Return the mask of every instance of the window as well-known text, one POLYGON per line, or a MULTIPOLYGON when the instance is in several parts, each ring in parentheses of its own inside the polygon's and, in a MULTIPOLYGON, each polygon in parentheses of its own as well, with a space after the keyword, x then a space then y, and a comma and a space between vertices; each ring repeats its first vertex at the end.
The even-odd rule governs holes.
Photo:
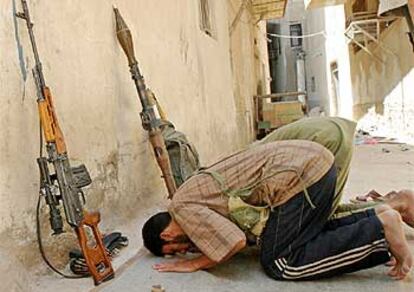
MULTIPOLYGON (((302 27, 300 23, 298 24, 294 24, 290 25, 290 36, 294 37, 301 36, 302 36, 302 27)), ((301 47, 302 45, 302 39, 300 38, 291 38, 291 47, 301 47)))
POLYGON ((213 35, 213 31, 211 13, 211 5, 210 0, 199 0, 200 6, 200 24, 201 30, 205 32, 207 35, 211 36, 213 35))
POLYGON ((280 39, 277 37, 269 37, 268 49, 269 57, 269 58, 273 60, 277 60, 279 55, 281 55, 280 39))
POLYGON ((273 60, 277 60, 278 56, 281 55, 281 49, 280 38, 274 35, 275 34, 280 34, 280 24, 268 21, 267 23, 268 41, 268 48, 269 58, 273 60))

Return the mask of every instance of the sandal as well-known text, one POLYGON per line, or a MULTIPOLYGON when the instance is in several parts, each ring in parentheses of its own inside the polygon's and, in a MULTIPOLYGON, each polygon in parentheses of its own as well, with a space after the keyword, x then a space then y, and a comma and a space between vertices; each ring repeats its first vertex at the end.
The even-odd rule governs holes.
POLYGON ((356 203, 367 202, 373 202, 384 201, 384 197, 376 191, 374 190, 372 190, 367 193, 368 194, 356 196, 355 198, 350 200, 353 203, 358 204, 356 203))
POLYGON ((395 191, 388 192, 386 195, 382 195, 376 191, 374 190, 372 190, 367 193, 368 194, 357 196, 356 195, 355 199, 351 199, 350 201, 355 204, 357 204, 363 202, 384 202, 389 200, 395 197, 395 196, 399 194, 395 191))

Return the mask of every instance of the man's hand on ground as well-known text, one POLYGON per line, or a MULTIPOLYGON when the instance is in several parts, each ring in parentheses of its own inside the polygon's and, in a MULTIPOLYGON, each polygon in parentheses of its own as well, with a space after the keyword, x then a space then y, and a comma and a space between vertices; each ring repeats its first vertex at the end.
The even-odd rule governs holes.
POLYGON ((178 261, 170 263, 164 263, 154 264, 152 268, 160 272, 176 272, 187 273, 194 272, 198 270, 198 268, 194 263, 192 260, 180 260, 182 261, 178 261))
POLYGON ((202 255, 198 257, 190 260, 183 260, 170 263, 162 263, 153 265, 153 269, 154 269, 160 272, 177 272, 186 273, 195 272, 195 271, 209 268, 215 266, 217 263, 213 261, 206 256, 202 255))
POLYGON ((161 263, 153 265, 153 269, 154 269, 160 272, 177 272, 188 273, 210 268, 222 262, 227 260, 235 254, 246 246, 246 240, 244 239, 237 243, 229 253, 219 262, 214 261, 210 259, 210 258, 203 254, 196 258, 189 260, 183 260, 170 263, 161 263))

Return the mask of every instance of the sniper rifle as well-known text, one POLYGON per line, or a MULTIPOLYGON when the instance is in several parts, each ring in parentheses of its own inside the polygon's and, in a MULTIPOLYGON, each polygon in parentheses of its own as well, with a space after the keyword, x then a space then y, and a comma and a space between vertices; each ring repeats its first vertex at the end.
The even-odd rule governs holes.
MULTIPOLYGON (((82 208, 85 200, 82 188, 91 183, 90 176, 85 166, 71 167, 63 134, 59 126, 50 89, 46 85, 33 31, 33 25, 31 21, 27 1, 21 0, 23 12, 17 13, 16 16, 26 21, 35 61, 35 65, 32 71, 36 85, 38 109, 40 118, 41 136, 41 150, 43 145, 43 135, 46 142, 47 157, 43 157, 42 150, 37 161, 40 172, 40 194, 38 208, 39 210, 40 197, 44 197, 49 208, 50 224, 55 236, 63 232, 63 221, 58 206, 62 200, 67 223, 76 231, 80 246, 88 267, 93 277, 95 285, 114 277, 114 272, 109 258, 102 242, 102 236, 98 228, 100 217, 99 212, 88 212, 82 208), (90 228, 93 235, 92 245, 88 238, 85 228, 90 228), (49 165, 53 166, 54 174, 49 173, 49 165)), ((40 235, 39 221, 37 225, 39 241, 39 247, 43 258, 50 267, 61 275, 66 276, 54 268, 47 260, 43 251, 40 235)))

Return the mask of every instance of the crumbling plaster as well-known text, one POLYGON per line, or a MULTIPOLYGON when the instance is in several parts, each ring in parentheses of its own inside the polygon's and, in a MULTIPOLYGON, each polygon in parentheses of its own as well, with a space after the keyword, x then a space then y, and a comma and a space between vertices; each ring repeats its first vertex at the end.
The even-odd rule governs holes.
MULTIPOLYGON (((267 62, 267 53, 262 53, 259 48, 251 49, 255 32, 259 40, 256 45, 266 49, 264 27, 250 22, 236 29, 236 38, 231 38, 228 30, 230 21, 229 1, 212 0, 215 32, 212 38, 200 30, 198 0, 123 1, 77 1, 63 0, 59 1, 32 0, 28 2, 34 26, 34 30, 46 80, 52 91, 59 120, 65 136, 72 164, 86 163, 94 183, 88 188, 87 205, 88 209, 101 209, 103 230, 113 218, 129 219, 166 197, 166 192, 139 116, 140 104, 128 70, 126 58, 115 37, 112 5, 116 4, 131 29, 137 57, 148 86, 153 90, 172 121, 197 147, 204 165, 251 142, 252 109, 248 99, 256 91, 259 76, 267 84, 266 70, 260 74, 247 74, 258 59, 262 69, 267 62), (240 123, 240 111, 250 112, 244 123, 240 123), (239 96, 245 99, 242 107, 235 106, 239 96), (239 82, 243 84, 235 95, 233 90, 239 82), (243 74, 235 76, 241 69, 243 74), (238 137, 244 131, 243 138, 238 137), (242 46, 235 46, 238 41, 242 46)), ((38 194, 38 171, 35 161, 39 151, 39 135, 35 88, 31 72, 34 62, 25 22, 14 17, 14 11, 20 11, 20 0, 0 0, 0 234, 8 239, 0 243, 0 249, 7 250, 28 267, 40 261, 35 241, 35 210, 38 194)), ((47 246, 67 242, 65 238, 51 240, 46 211, 43 209, 42 224, 47 246)), ((59 254, 66 252, 63 246, 52 250, 59 254)))
POLYGON ((258 16, 253 15, 251 5, 242 6, 246 0, 229 0, 229 5, 228 14, 229 20, 234 26, 230 33, 231 66, 233 78, 233 88, 236 111, 238 144, 246 144, 250 142, 254 139, 255 114, 253 103, 253 96, 260 95, 270 92, 270 75, 268 61, 267 44, 266 25, 266 21, 258 22, 258 16), (240 18, 236 18, 241 8, 240 18))
POLYGON ((380 45, 373 43, 368 47, 378 59, 376 60, 361 50, 356 53, 351 53, 351 72, 353 88, 354 104, 353 112, 355 119, 360 120, 360 124, 367 130, 380 130, 379 134, 385 135, 406 140, 414 140, 414 127, 412 122, 414 119, 414 100, 412 94, 414 87, 414 59, 413 46, 409 41, 407 32, 408 28, 404 19, 397 20, 380 35, 380 45))

